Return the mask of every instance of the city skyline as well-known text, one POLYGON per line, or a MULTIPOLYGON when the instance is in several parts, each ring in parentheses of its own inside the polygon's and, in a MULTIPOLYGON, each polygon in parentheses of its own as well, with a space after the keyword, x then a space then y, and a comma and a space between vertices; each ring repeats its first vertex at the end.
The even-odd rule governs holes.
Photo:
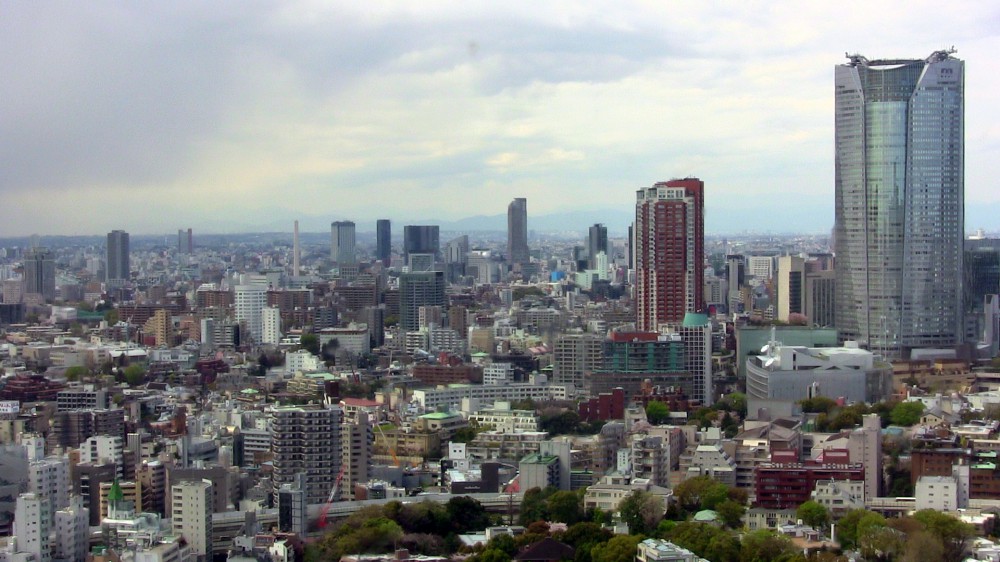
POLYGON ((748 213, 759 231, 822 232, 833 227, 832 65, 842 62, 844 52, 900 57, 954 46, 970 66, 967 88, 967 227, 998 228, 1000 192, 992 188, 1000 163, 994 155, 1000 139, 990 100, 999 83, 1000 8, 979 4, 941 6, 927 2, 901 9, 894 3, 802 7, 798 4, 685 6, 499 6, 441 3, 424 7, 305 4, 229 8, 192 4, 139 7, 99 4, 55 10, 32 4, 11 4, 0 26, 0 70, 18 78, 0 85, 0 156, 6 165, 0 184, 4 205, 21 209, 0 226, 0 236, 97 233, 119 227, 136 234, 171 232, 180 224, 197 225, 200 232, 251 232, 275 222, 348 219, 367 223, 388 215, 400 223, 500 213, 511 198, 527 195, 537 216, 569 210, 630 210, 633 190, 653 182, 697 174, 719 192, 706 208, 706 224, 743 224, 748 213))

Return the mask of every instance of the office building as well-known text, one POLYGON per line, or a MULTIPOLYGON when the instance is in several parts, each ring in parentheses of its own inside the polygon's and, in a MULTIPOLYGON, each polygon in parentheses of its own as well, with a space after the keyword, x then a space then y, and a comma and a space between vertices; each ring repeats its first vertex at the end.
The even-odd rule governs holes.
POLYGON ((355 223, 351 221, 336 221, 331 224, 331 260, 335 262, 339 265, 350 265, 356 263, 355 248, 355 223))
POLYGON ((382 262, 384 266, 389 267, 391 260, 391 221, 388 219, 379 219, 376 223, 376 259, 382 262))
POLYGON ((404 258, 408 260, 410 253, 421 254, 431 254, 437 257, 440 252, 440 239, 439 226, 433 225, 404 225, 404 240, 403 247, 404 258))
POLYGON ((399 316, 401 329, 408 332, 416 331, 420 328, 419 319, 419 307, 434 306, 444 307, 446 305, 444 272, 435 271, 431 272, 414 272, 401 274, 399 278, 400 298, 400 312, 399 316))
POLYGON ((835 326, 836 296, 836 281, 835 270, 822 270, 821 271, 807 272, 805 276, 805 308, 804 313, 812 326, 829 327, 835 326))
POLYGON ((892 367, 887 363, 878 360, 870 351, 859 349, 856 344, 841 348, 820 348, 784 345, 772 340, 764 353, 746 358, 746 394, 752 405, 755 401, 782 400, 795 402, 817 396, 824 396, 835 400, 843 399, 850 403, 874 403, 891 398, 892 389, 892 367))
POLYGON ((732 255, 727 255, 727 279, 728 285, 727 289, 728 309, 729 314, 748 312, 741 300, 741 290, 746 284, 746 261, 744 256, 736 254, 732 255))
MULTIPOLYGON (((47 300, 53 299, 56 293, 55 282, 55 263, 53 255, 48 249, 38 248, 27 253, 24 261, 23 294, 40 294, 47 300)), ((7 299, 5 294, 5 303, 7 299)))
POLYGON ((588 234, 588 243, 589 269, 597 269, 596 262, 596 258, 598 254, 603 253, 607 255, 609 252, 607 227, 599 223, 589 227, 588 234))
POLYGON ((341 499, 359 499, 355 492, 357 485, 366 483, 371 478, 372 452, 372 447, 374 443, 374 431, 368 412, 358 412, 355 420, 342 426, 342 464, 344 472, 340 494, 341 499))
POLYGON ((776 258, 772 255, 754 255, 748 257, 748 269, 750 276, 762 282, 772 279, 776 268, 776 258))
POLYGON ((263 322, 264 310, 267 305, 267 285, 236 285, 234 298, 235 302, 234 312, 236 322, 245 322, 252 342, 256 344, 263 342, 263 322))
POLYGON ((101 498, 101 485, 113 482, 117 477, 117 466, 112 462, 103 462, 99 464, 91 463, 80 463, 74 468, 73 485, 73 495, 78 496, 82 499, 83 507, 88 509, 90 526, 99 526, 102 515, 100 510, 101 498))
POLYGON ((115 230, 107 234, 106 273, 106 281, 111 284, 116 285, 123 285, 130 277, 130 257, 129 234, 121 230, 115 230))
POLYGON ((835 177, 836 321, 843 340, 857 340, 875 352, 892 357, 906 357, 912 348, 947 347, 960 343, 962 337, 964 193, 964 63, 946 51, 936 51, 926 59, 870 60, 857 54, 835 69, 835 177))
POLYGON ((597 334, 566 334, 558 337, 555 342, 553 352, 553 370, 552 379, 555 384, 572 385, 577 391, 582 393, 585 385, 585 374, 600 368, 603 363, 604 338, 597 334))
POLYGON ((508 206, 508 225, 507 258, 509 263, 516 266, 526 264, 530 261, 528 242, 527 219, 527 209, 526 198, 515 198, 508 206))
POLYGON ((212 521, 213 485, 210 480, 190 480, 177 483, 171 487, 171 523, 174 534, 184 537, 190 547, 192 552, 200 562, 204 562, 212 559, 213 551, 212 535, 213 529, 212 521))
POLYGON ((284 484, 277 492, 278 524, 278 531, 289 533, 297 533, 300 537, 304 537, 308 530, 308 508, 305 491, 305 474, 299 473, 295 485, 284 484))
POLYGON ((797 256, 781 256, 778 260, 778 273, 777 292, 778 308, 777 312, 778 320, 787 323, 791 314, 804 314, 806 297, 806 268, 804 259, 797 256))
MULTIPOLYGON (((1000 294, 1000 239, 992 238, 976 238, 964 240, 964 288, 965 340, 974 342, 985 341, 987 300, 990 295, 1000 294)), ((987 354, 991 357, 996 354, 987 354)))
POLYGON ((299 233, 299 224, 296 219, 293 226, 293 262, 292 275, 296 277, 301 275, 301 249, 299 233))
POLYGON ((665 181, 637 191, 635 231, 635 251, 636 273, 635 300, 638 331, 656 332, 662 324, 680 324, 687 312, 701 312, 704 307, 704 183, 696 178, 665 181))
POLYGON ((306 495, 309 504, 325 503, 335 483, 341 467, 342 457, 342 447, 341 436, 343 420, 342 408, 312 405, 279 407, 272 410, 272 421, 273 478, 276 489, 285 484, 294 485, 297 473, 306 473, 306 495))
POLYGON ((178 229, 178 254, 189 254, 193 253, 193 232, 191 228, 186 229, 188 230, 178 229))

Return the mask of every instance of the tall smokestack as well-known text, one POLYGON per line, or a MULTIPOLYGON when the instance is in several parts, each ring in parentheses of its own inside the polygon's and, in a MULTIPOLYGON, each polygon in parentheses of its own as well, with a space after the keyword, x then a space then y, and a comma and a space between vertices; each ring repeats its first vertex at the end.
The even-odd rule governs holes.
POLYGON ((293 276, 300 276, 300 254, 299 231, 299 224, 297 220, 294 223, 293 255, 293 276))

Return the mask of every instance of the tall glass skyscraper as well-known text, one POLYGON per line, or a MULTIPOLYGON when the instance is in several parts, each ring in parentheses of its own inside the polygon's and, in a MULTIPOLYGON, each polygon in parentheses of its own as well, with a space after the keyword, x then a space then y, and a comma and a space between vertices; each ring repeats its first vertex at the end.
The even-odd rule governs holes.
POLYGON ((387 268, 390 265, 391 257, 391 223, 389 219, 378 219, 376 223, 376 259, 380 260, 387 268))
POLYGON ((111 284, 123 284, 130 279, 130 255, 129 234, 121 230, 115 230, 107 234, 106 271, 106 281, 111 284))
POLYGON ((836 321, 843 340, 857 340, 875 352, 902 358, 913 348, 951 346, 962 341, 962 292, 964 209, 964 62, 952 56, 953 51, 936 51, 927 59, 871 60, 856 54, 835 70, 835 197, 836 321))
POLYGON ((336 221, 331 224, 331 259, 339 265, 347 265, 356 263, 355 249, 355 223, 351 221, 336 221))
POLYGON ((510 264, 525 264, 530 262, 527 229, 527 213, 526 198, 515 198, 508 206, 508 226, 507 257, 510 264))

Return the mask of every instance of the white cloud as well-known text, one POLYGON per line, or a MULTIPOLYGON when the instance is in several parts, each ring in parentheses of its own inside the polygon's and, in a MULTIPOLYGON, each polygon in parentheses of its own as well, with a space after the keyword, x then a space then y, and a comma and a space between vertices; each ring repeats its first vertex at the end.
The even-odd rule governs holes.
MULTIPOLYGON (((893 3, 810 4, 554 2, 550 3, 386 2, 349 3, 304 2, 267 8, 188 3, 148 9, 114 4, 65 5, 58 11, 13 4, 0 22, 0 75, 16 77, 0 84, 0 196, 28 210, 0 224, 0 235, 36 232, 87 233, 122 227, 135 232, 158 232, 214 215, 227 224, 254 224, 251 215, 271 206, 293 213, 367 219, 375 216, 452 218, 502 212, 511 197, 528 195, 532 214, 568 208, 630 207, 636 187, 671 177, 697 175, 707 180, 709 213, 736 217, 750 201, 813 216, 818 231, 832 223, 833 166, 832 71, 846 50, 876 57, 918 57, 954 44, 967 62, 967 199, 972 203, 1000 202, 993 178, 1000 174, 994 93, 1000 88, 998 9, 985 4, 893 3), (100 212, 120 205, 129 213, 100 212)), ((783 221, 780 212, 759 219, 783 221)))

